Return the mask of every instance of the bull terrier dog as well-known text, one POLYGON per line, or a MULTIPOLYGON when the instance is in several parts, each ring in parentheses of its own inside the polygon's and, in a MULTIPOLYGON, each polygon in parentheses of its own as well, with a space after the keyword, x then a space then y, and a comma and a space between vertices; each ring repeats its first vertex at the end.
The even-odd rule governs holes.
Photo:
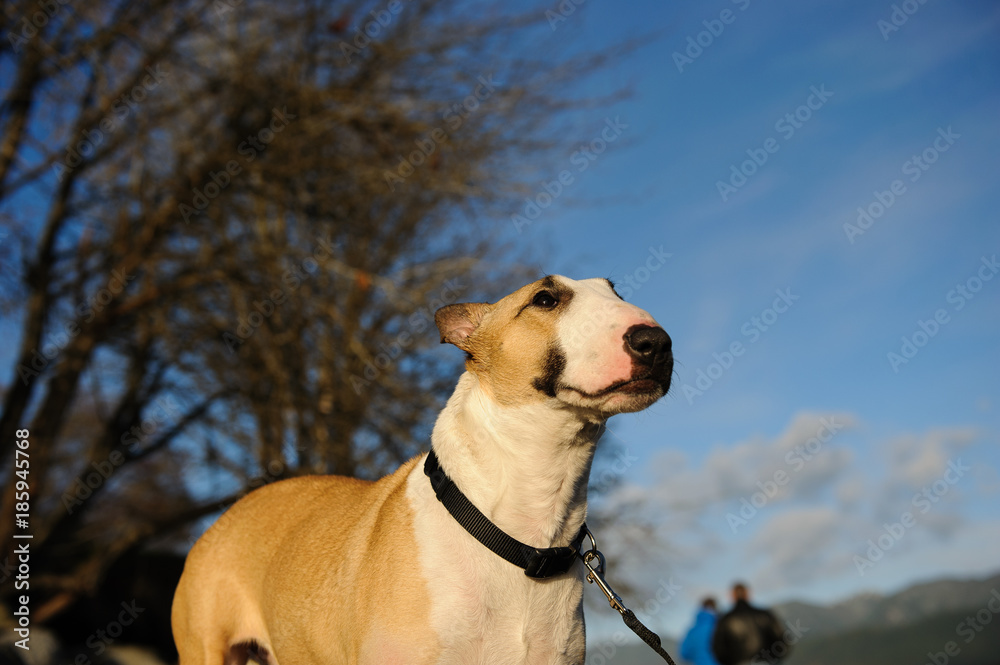
POLYGON ((647 312, 622 300, 609 280, 546 276, 493 303, 464 303, 442 307, 434 316, 442 340, 466 352, 465 371, 432 430, 431 449, 377 482, 334 476, 305 476, 274 483, 253 491, 231 507, 192 547, 173 601, 172 625, 181 665, 243 665, 250 659, 263 665, 480 663, 485 664, 583 664, 586 651, 583 609, 584 566, 576 557, 585 533, 588 477, 597 442, 610 415, 643 410, 668 393, 673 365, 670 337, 647 312))

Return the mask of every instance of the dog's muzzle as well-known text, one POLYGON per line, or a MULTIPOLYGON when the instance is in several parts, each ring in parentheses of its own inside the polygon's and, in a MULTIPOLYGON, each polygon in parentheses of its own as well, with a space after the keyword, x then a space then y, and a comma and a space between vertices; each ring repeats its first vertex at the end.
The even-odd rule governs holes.
POLYGON ((636 325, 628 329, 623 336, 625 350, 633 360, 633 390, 638 389, 645 380, 655 382, 666 392, 669 388, 673 367, 672 340, 662 328, 644 325, 636 325))

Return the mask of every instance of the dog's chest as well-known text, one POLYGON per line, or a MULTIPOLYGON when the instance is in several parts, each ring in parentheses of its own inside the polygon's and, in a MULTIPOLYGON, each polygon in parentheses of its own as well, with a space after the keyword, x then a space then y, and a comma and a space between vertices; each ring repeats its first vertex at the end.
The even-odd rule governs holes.
POLYGON ((442 514, 425 478, 413 475, 407 493, 414 511, 418 558, 414 569, 425 577, 431 601, 431 623, 441 648, 439 663, 526 664, 566 665, 583 663, 585 642, 582 606, 583 579, 573 574, 542 581, 531 579, 473 539, 446 513, 442 514))
POLYGON ((584 625, 578 596, 566 583, 560 588, 538 587, 528 592, 513 585, 496 584, 482 579, 463 586, 454 578, 450 591, 440 588, 432 594, 434 607, 430 613, 442 648, 440 663, 558 664, 583 663, 584 625))

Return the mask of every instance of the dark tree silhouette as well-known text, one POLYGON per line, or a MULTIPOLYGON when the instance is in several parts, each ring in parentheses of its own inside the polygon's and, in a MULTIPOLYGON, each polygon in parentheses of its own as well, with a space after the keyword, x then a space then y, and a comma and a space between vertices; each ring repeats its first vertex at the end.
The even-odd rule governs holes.
POLYGON ((0 541, 10 549, 15 488, 11 482, 17 429, 29 429, 34 617, 41 623, 99 587, 108 568, 125 553, 153 544, 183 543, 200 523, 258 484, 300 473, 339 473, 373 478, 419 450, 454 376, 455 358, 434 351, 433 309, 446 303, 501 294, 526 277, 501 239, 510 236, 509 215, 537 185, 537 171, 567 145, 565 127, 574 111, 596 101, 574 99, 575 81, 601 67, 610 55, 555 57, 545 46, 550 29, 543 9, 522 16, 500 6, 419 0, 381 3, 269 2, 246 0, 63 3, 57 0, 5 3, 0 73, 5 83, 0 114, 0 196, 3 327, 17 338, 16 360, 8 367, 0 421, 0 463, 4 471, 0 541))

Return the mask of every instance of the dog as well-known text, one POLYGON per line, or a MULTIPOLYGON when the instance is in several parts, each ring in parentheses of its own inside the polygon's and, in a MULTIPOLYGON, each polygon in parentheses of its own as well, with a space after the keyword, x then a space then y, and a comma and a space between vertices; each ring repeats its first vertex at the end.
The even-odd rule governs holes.
POLYGON ((276 482, 253 491, 232 506, 192 547, 173 601, 172 625, 181 665, 243 665, 250 659, 263 665, 484 663, 583 664, 585 652, 583 606, 584 567, 573 555, 583 537, 589 473, 597 442, 610 415, 643 410, 668 392, 674 364, 670 337, 647 312, 622 300, 609 280, 547 276, 495 302, 445 305, 434 316, 442 340, 466 352, 465 370, 433 429, 430 451, 376 482, 333 476, 306 476, 276 482), (461 495, 481 518, 478 524, 538 555, 525 569, 498 555, 451 511, 439 495, 461 495))

